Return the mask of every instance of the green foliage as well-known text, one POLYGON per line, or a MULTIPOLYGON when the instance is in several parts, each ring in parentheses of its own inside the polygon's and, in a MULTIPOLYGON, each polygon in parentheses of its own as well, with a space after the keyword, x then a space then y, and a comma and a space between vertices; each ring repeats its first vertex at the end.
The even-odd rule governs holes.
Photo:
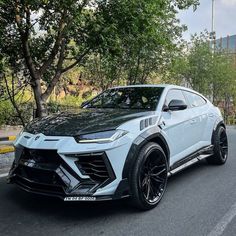
POLYGON ((0 104, 0 126, 4 124, 8 124, 11 123, 11 119, 12 115, 14 112, 14 110, 9 100, 7 101, 1 101, 0 104))
POLYGON ((213 100, 218 101, 222 100, 225 94, 229 93, 232 94, 235 89, 236 81, 235 82, 236 74, 236 69, 233 63, 232 56, 223 51, 216 48, 214 52, 212 52, 212 48, 210 43, 207 38, 207 32, 200 35, 194 35, 189 46, 188 44, 188 50, 184 49, 181 54, 179 54, 175 57, 170 66, 168 72, 165 76, 165 81, 180 84, 185 84, 209 97, 213 96, 213 100), (230 84, 232 86, 227 86, 230 84))
POLYGON ((164 76, 164 80, 169 83, 173 83, 188 86, 198 91, 203 94, 211 100, 217 105, 221 106, 226 118, 233 111, 229 111, 228 104, 236 103, 236 69, 235 64, 231 55, 216 47, 213 53, 211 44, 208 39, 208 34, 206 32, 199 35, 195 35, 192 37, 190 45, 182 50, 182 54, 177 54, 170 66, 167 73, 164 76))
POLYGON ((48 103, 48 107, 49 113, 54 113, 61 112, 65 111, 72 110, 80 108, 81 105, 84 100, 79 97, 75 96, 67 95, 64 99, 56 101, 51 101, 48 103))
POLYGON ((60 101, 60 104, 63 106, 73 107, 77 107, 80 106, 83 101, 83 99, 82 98, 69 95, 67 96, 60 101))
POLYGON ((163 70, 173 56, 177 49, 176 45, 185 27, 181 25, 176 17, 178 7, 182 9, 188 7, 192 4, 197 4, 197 1, 158 1, 154 0, 150 1, 124 0, 122 1, 109 1, 109 7, 104 10, 103 20, 105 25, 111 25, 107 28, 109 37, 106 37, 106 41, 104 49, 98 53, 91 56, 87 62, 85 67, 87 74, 93 81, 98 81, 101 87, 105 88, 113 83, 120 83, 124 82, 129 84, 144 83, 150 78, 151 74, 163 70))
POLYGON ((35 102, 37 107, 37 115, 41 116, 44 111, 44 107, 54 88, 65 72, 77 65, 91 65, 88 59, 100 57, 101 67, 97 72, 101 73, 99 84, 103 85, 110 84, 114 79, 127 80, 129 84, 145 82, 151 73, 158 71, 169 61, 172 54, 176 49, 176 43, 185 27, 181 26, 176 16, 178 9, 186 9, 191 6, 199 5, 199 0, 109 0, 60 0, 56 1, 50 0, 41 1, 37 0, 16 0, 12 1, 6 0, 0 0, 0 55, 6 59, 11 69, 29 83, 34 91, 35 102), (42 81, 46 88, 42 89, 42 81))
MULTIPOLYGON (((4 101, 0 101, 0 126, 3 125, 22 125, 22 123, 10 100, 6 100, 4 101)), ((31 102, 29 102, 25 103, 17 104, 21 107, 22 111, 22 116, 26 122, 27 123, 29 122, 32 117, 33 111, 31 102)))

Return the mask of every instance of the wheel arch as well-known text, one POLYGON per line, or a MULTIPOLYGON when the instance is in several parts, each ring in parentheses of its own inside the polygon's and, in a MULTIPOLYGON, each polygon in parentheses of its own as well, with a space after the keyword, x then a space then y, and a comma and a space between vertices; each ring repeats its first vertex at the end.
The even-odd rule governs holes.
POLYGON ((131 146, 131 147, 128 153, 124 166, 122 174, 122 178, 129 178, 130 171, 135 161, 138 154, 143 147, 145 145, 149 142, 154 142, 161 146, 167 158, 168 165, 169 165, 170 153, 169 147, 167 142, 160 132, 160 128, 158 127, 154 127, 144 132, 137 137, 131 146))
POLYGON ((213 145, 214 144, 214 140, 215 134, 218 128, 221 127, 225 128, 226 130, 226 126, 223 120, 222 121, 216 122, 216 123, 213 130, 212 135, 211 141, 213 145))
POLYGON ((222 121, 220 122, 219 122, 218 126, 222 126, 223 127, 226 129, 226 126, 224 122, 222 121))
POLYGON ((170 153, 168 145, 166 141, 162 135, 158 135, 154 137, 149 137, 151 138, 146 141, 151 142, 153 142, 159 144, 163 150, 167 158, 168 162, 169 165, 169 161, 170 153))

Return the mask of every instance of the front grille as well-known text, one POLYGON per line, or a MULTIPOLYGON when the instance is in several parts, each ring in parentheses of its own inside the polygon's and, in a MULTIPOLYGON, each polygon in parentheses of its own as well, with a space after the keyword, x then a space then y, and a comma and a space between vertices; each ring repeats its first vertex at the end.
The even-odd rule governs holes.
POLYGON ((28 160, 32 160, 36 162, 36 163, 53 165, 58 166, 59 166, 61 162, 61 158, 58 154, 56 150, 48 150, 34 149, 30 149, 24 148, 21 157, 21 159, 28 160))
POLYGON ((77 159, 75 163, 79 170, 84 175, 88 175, 90 179, 83 179, 63 160, 56 150, 29 149, 22 146, 18 156, 17 164, 12 173, 12 181, 16 183, 25 190, 41 193, 46 193, 60 196, 69 194, 82 195, 91 195, 96 191, 98 187, 104 186, 116 178, 110 163, 105 153, 90 154, 82 155, 66 155, 77 159))
POLYGON ((19 165, 18 169, 17 167, 16 173, 17 175, 36 183, 40 183, 48 185, 60 185, 65 186, 65 184, 64 184, 56 173, 55 171, 51 170, 39 169, 21 165, 19 165))
POLYGON ((60 195, 64 195, 64 191, 62 186, 58 185, 52 185, 44 184, 36 182, 33 181, 19 175, 16 175, 14 180, 18 185, 24 189, 29 191, 45 193, 52 194, 60 195))
POLYGON ((18 165, 14 172, 15 176, 15 182, 23 188, 33 191, 40 192, 49 192, 57 194, 63 194, 67 186, 66 184, 60 177, 56 172, 59 166, 63 164, 63 161, 59 155, 58 155, 56 150, 47 150, 35 149, 21 148, 21 154, 18 163, 18 165))
POLYGON ((100 183, 104 182, 108 180, 114 180, 115 176, 108 159, 105 153, 97 153, 92 154, 88 154, 75 156, 79 159, 75 162, 75 163, 83 175, 87 175, 93 180, 100 183))

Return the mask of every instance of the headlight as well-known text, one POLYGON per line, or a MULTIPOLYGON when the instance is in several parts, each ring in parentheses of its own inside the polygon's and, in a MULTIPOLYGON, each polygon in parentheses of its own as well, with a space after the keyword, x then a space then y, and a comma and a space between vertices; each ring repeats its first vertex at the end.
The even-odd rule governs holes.
POLYGON ((109 130, 111 131, 106 131, 94 133, 86 134, 78 136, 75 137, 76 142, 81 143, 107 143, 112 142, 118 139, 128 133, 127 131, 121 130, 109 130))

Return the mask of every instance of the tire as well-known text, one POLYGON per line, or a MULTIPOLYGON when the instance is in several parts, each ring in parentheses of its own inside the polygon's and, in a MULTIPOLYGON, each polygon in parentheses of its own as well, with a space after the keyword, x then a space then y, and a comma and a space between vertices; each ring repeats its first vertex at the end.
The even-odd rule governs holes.
POLYGON ((207 162, 210 164, 218 165, 222 165, 226 163, 228 156, 228 141, 227 137, 226 130, 223 126, 219 126, 213 134, 213 155, 207 158, 207 162))
POLYGON ((131 203, 137 208, 141 210, 149 210, 157 206, 163 196, 166 189, 168 173, 168 165, 166 156, 162 148, 156 143, 150 142, 143 147, 139 153, 136 160, 131 173, 130 177, 131 203))

